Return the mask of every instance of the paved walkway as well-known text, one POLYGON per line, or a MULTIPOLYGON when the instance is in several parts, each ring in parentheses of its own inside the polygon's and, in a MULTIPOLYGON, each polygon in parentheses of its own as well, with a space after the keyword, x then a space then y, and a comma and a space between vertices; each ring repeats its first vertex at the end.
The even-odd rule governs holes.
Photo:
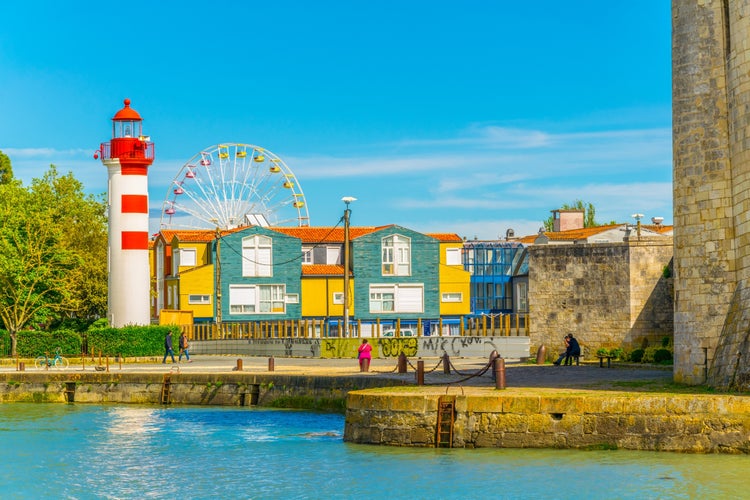
MULTIPOLYGON (((612 368, 600 368, 597 363, 574 366, 535 365, 510 361, 506 362, 506 388, 542 388, 576 390, 638 390, 642 388, 656 388, 672 382, 672 370, 628 366, 615 363, 612 368)), ((396 374, 396 359, 373 359, 369 373, 360 373, 357 359, 277 358, 273 358, 273 373, 284 374, 333 376, 384 377, 416 383, 416 359, 410 357, 406 374, 396 374)), ((189 364, 184 360, 178 364, 162 364, 160 358, 138 363, 128 362, 121 364, 110 358, 109 369, 110 373, 127 372, 147 372, 166 373, 178 370, 182 373, 230 373, 237 370, 238 360, 242 360, 242 372, 264 374, 269 373, 269 357, 193 355, 189 364)), ((484 358, 451 358, 452 369, 450 375, 444 374, 440 358, 424 358, 425 384, 443 387, 450 385, 463 388, 495 388, 495 383, 490 370, 480 376, 468 377, 482 370, 487 364, 488 360, 484 358)), ((66 371, 81 373, 84 368, 77 359, 66 371)), ((95 372, 98 359, 93 362, 88 358, 85 365, 85 372, 95 372)), ((0 372, 15 371, 15 365, 0 365, 0 372)), ((27 362, 26 371, 38 371, 27 362)), ((102 359, 102 366, 106 366, 106 361, 102 359)))

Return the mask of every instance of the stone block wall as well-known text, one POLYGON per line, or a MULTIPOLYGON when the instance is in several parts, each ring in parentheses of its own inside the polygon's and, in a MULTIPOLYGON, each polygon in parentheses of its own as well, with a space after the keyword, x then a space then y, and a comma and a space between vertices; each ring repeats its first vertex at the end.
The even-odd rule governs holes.
POLYGON ((748 340, 747 289, 750 283, 750 76, 750 3, 746 0, 673 0, 673 108, 675 284, 675 381, 696 384, 706 382, 712 385, 727 387, 735 380, 750 377, 750 373, 742 373, 750 358, 743 346, 748 340))
POLYGON ((645 238, 619 243, 560 245, 536 245, 529 248, 529 306, 531 349, 533 353, 540 345, 545 345, 549 358, 563 348, 562 336, 572 332, 584 349, 584 357, 593 355, 598 348, 624 347, 630 349, 640 347, 646 339, 651 346, 673 333, 673 308, 670 281, 663 275, 672 258, 673 247, 671 238, 645 238))

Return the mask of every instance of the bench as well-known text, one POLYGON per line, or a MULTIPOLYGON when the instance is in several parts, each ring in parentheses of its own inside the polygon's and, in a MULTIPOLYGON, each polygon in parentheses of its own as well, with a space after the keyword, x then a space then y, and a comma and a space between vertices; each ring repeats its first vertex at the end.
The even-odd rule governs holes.
POLYGON ((597 355, 597 356, 599 360, 599 367, 602 368, 604 367, 604 359, 608 360, 607 361, 607 368, 611 368, 611 360, 615 358, 616 358, 616 356, 608 355, 597 355))

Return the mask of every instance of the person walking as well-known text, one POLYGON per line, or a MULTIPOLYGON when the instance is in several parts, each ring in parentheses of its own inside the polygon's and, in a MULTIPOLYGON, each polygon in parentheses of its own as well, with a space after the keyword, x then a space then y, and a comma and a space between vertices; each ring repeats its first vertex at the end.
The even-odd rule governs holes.
POLYGON ((172 362, 173 364, 176 363, 173 350, 172 335, 171 331, 167 331, 164 344, 165 350, 165 354, 163 360, 163 364, 167 364, 166 363, 167 356, 171 356, 172 362))
POLYGON ((367 339, 363 339, 362 342, 358 348, 358 355, 360 368, 360 372, 368 372, 371 359, 372 346, 369 344, 367 339))
POLYGON ((178 344, 179 350, 178 362, 181 362, 182 357, 184 353, 187 363, 191 362, 189 354, 189 345, 187 337, 185 332, 182 332, 181 336, 180 336, 178 344))

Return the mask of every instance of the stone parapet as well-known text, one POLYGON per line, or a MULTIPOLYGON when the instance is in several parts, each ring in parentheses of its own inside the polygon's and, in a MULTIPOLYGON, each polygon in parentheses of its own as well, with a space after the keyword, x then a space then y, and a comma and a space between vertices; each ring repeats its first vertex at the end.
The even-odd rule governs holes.
MULTIPOLYGON (((452 446, 466 448, 483 447, 506 448, 603 448, 704 453, 750 453, 750 397, 736 396, 612 393, 529 395, 505 393, 489 390, 484 393, 456 394, 452 446)), ((437 437, 438 401, 441 395, 436 392, 355 391, 348 394, 344 440, 355 443, 423 447, 435 447, 437 437)))

